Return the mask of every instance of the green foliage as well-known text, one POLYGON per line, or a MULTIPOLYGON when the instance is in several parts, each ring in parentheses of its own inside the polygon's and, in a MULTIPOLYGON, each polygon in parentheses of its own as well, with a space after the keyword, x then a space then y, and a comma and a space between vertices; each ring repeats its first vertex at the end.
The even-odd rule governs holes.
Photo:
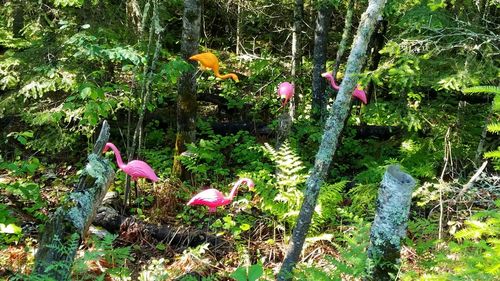
POLYGON ((370 224, 366 222, 361 218, 354 215, 338 207, 337 212, 341 217, 353 223, 337 240, 335 244, 339 253, 338 257, 325 257, 331 264, 331 266, 320 268, 313 267, 309 268, 303 268, 296 273, 295 280, 348 280, 362 278, 366 277, 366 268, 368 260, 366 251, 369 243, 369 234, 370 224))
POLYGON ((101 239, 96 236, 92 236, 90 243, 91 245, 90 249, 85 251, 83 255, 75 260, 73 266, 73 280, 89 280, 89 277, 93 279, 97 277, 93 276, 88 276, 89 268, 89 262, 93 261, 94 262, 99 263, 100 260, 104 260, 110 267, 105 270, 98 278, 104 278, 105 275, 109 275, 116 278, 123 278, 130 275, 130 270, 125 266, 127 261, 133 260, 130 256, 130 247, 114 247, 113 243, 116 239, 117 235, 107 234, 101 239))
POLYGON ((263 268, 261 264, 253 264, 255 265, 247 266, 243 266, 236 269, 230 276, 232 278, 236 280, 237 281, 254 281, 259 280, 259 279, 263 274, 264 273, 263 268))
MULTIPOLYGON (((449 242, 446 249, 446 255, 438 255, 434 258, 437 262, 432 267, 426 269, 426 274, 417 280, 495 280, 500 273, 500 266, 498 262, 500 258, 500 241, 498 237, 500 233, 500 201, 496 200, 496 208, 489 210, 479 211, 466 220, 463 228, 454 234, 455 241, 449 242)), ((402 280, 416 280, 412 270, 402 277, 402 280)))
MULTIPOLYGON (((465 93, 491 93, 496 94, 492 102, 491 109, 492 120, 491 123, 487 124, 487 129, 488 131, 496 134, 500 133, 500 87, 496 86, 477 86, 475 87, 467 88, 462 91, 465 93)), ((495 168, 500 171, 500 146, 495 150, 484 153, 484 158, 493 158, 495 161, 495 168)))
POLYGON ((202 183, 219 182, 223 179, 234 173, 238 170, 239 172, 246 171, 256 171, 263 168, 266 169, 266 165, 260 161, 262 157, 262 153, 255 139, 246 132, 242 131, 234 135, 223 136, 217 135, 213 135, 206 139, 200 139, 197 144, 188 144, 188 150, 181 158, 182 163, 193 175, 196 182, 202 183))
POLYGON ((297 154, 287 141, 282 144, 279 150, 275 150, 266 142, 263 147, 268 156, 274 163, 276 171, 273 177, 275 183, 272 185, 277 188, 269 188, 259 189, 259 192, 263 198, 263 204, 262 209, 278 217, 279 220, 286 222, 293 226, 298 215, 303 199, 302 187, 307 177, 305 167, 297 154))
MULTIPOLYGON (((29 214, 42 221, 46 220, 46 216, 43 210, 47 204, 45 199, 42 197, 40 185, 32 180, 32 178, 41 165, 39 159, 34 157, 25 161, 20 160, 13 162, 8 162, 0 161, 0 171, 4 170, 9 174, 16 177, 16 180, 9 182, 0 182, 0 190, 16 198, 22 207, 22 209, 29 214)), ((8 223, 15 222, 10 219, 6 219, 5 222, 0 221, 0 223, 8 223)), ((4 211, 11 208, 2 204, 4 211)))

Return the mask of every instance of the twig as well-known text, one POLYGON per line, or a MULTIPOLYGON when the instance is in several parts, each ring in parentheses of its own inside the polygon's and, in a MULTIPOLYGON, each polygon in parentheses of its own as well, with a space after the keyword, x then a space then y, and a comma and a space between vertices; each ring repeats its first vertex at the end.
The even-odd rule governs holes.
POLYGON ((467 183, 467 184, 464 185, 462 189, 459 193, 457 197, 459 198, 463 196, 466 191, 470 188, 477 179, 479 176, 483 171, 487 165, 488 163, 488 161, 484 161, 482 165, 480 167, 467 183))

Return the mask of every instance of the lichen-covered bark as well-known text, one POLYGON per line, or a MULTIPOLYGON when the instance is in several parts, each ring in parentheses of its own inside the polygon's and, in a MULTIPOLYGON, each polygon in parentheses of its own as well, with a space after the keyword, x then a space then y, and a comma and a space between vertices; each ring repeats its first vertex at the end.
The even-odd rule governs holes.
MULTIPOLYGON (((172 175, 183 179, 185 172, 178 158, 179 155, 186 150, 186 144, 195 141, 196 124, 195 126, 197 107, 195 70, 196 62, 190 61, 194 68, 183 73, 179 79, 178 90, 177 113, 177 134, 174 161, 172 175)), ((184 0, 183 26, 181 48, 181 53, 184 59, 188 60, 189 57, 197 53, 199 44, 201 15, 201 5, 200 0, 184 0)))
POLYGON ((400 171, 399 166, 390 165, 384 175, 378 195, 376 215, 371 228, 370 241, 370 245, 368 251, 368 256, 371 261, 369 271, 370 275, 369 280, 394 280, 394 277, 397 273, 397 266, 399 262, 400 254, 401 240, 405 237, 410 207, 412 191, 416 181, 409 175, 400 171))
POLYGON ((362 63, 365 57, 369 39, 373 31, 377 18, 381 13, 385 4, 386 0, 375 0, 370 2, 366 12, 362 15, 360 23, 347 64, 345 76, 340 86, 340 90, 332 107, 329 112, 329 116, 326 122, 320 147, 316 155, 314 166, 306 182, 306 190, 303 204, 301 208, 296 226, 293 232, 291 241, 288 252, 278 275, 278 280, 290 280, 292 270, 299 258, 305 238, 309 228, 319 192, 320 186, 326 174, 336 149, 339 137, 342 131, 347 114, 349 110, 352 93, 357 82, 357 75, 360 71, 362 63))
POLYGON ((354 6, 354 0, 349 0, 347 4, 347 9, 342 37, 337 51, 335 63, 332 74, 335 80, 340 64, 340 63, 346 49, 348 40, 350 36, 350 31, 352 27, 352 21, 354 6))
POLYGON ((101 153, 103 148, 109 137, 109 128, 106 122, 105 122, 98 140, 94 148, 94 152, 98 150, 98 154, 93 153, 88 156, 88 161, 80 178, 78 185, 63 204, 55 212, 46 224, 39 243, 39 248, 35 256, 35 266, 32 274, 44 279, 69 280, 73 260, 80 243, 88 229, 103 198, 114 177, 114 172, 111 166, 106 160, 101 158, 101 153))
POLYGON ((322 119, 322 115, 326 110, 326 100, 325 96, 326 80, 320 75, 326 71, 326 58, 327 36, 328 30, 329 28, 330 16, 332 9, 327 3, 320 5, 317 16, 314 38, 312 85, 312 115, 313 119, 318 121, 322 119))

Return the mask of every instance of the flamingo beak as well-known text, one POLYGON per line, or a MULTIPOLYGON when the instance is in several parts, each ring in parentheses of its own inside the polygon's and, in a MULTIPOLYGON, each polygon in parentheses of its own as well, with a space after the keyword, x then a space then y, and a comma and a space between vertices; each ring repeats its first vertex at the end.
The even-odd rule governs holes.
POLYGON ((321 76, 324 77, 328 77, 326 76, 330 73, 326 72, 324 73, 322 73, 321 76))

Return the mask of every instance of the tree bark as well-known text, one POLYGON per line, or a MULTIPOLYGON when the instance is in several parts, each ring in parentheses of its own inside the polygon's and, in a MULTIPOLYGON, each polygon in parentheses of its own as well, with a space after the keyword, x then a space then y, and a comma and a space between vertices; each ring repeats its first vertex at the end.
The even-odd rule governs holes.
POLYGON ((401 240, 405 238, 413 188, 417 182, 409 175, 400 171, 399 166, 390 165, 384 175, 379 192, 377 202, 377 209, 370 236, 370 245, 368 251, 368 256, 370 260, 369 275, 368 280, 394 280, 394 276, 397 274, 400 255, 401 240))
MULTIPOLYGON (((302 49, 301 40, 302 24, 304 13, 304 4, 303 0, 296 0, 294 10, 294 18, 292 40, 292 62, 291 75, 296 83, 296 78, 299 74, 302 57, 301 47, 302 49)), ((294 86, 297 87, 297 85, 294 86)))
POLYGON ((132 27, 135 33, 139 35, 141 35, 142 29, 142 17, 140 8, 138 3, 137 0, 127 0, 125 4, 126 8, 127 21, 127 25, 132 27))
POLYGON ((315 29, 314 40, 313 58, 312 89, 313 98, 312 103, 312 116, 314 120, 318 121, 322 120, 323 115, 326 109, 326 99, 325 95, 326 83, 325 79, 320 75, 325 72, 326 68, 327 35, 329 27, 330 17, 332 9, 327 3, 320 5, 317 16, 315 29))
POLYGON ((302 28, 304 17, 304 4, 303 0, 296 0, 294 10, 294 18, 292 38, 292 49, 291 74, 295 89, 295 93, 294 98, 289 102, 293 105, 290 109, 290 116, 295 117, 296 112, 300 103, 300 86, 299 79, 296 78, 300 76, 300 71, 302 59, 302 45, 301 40, 302 28))
POLYGON ((369 2, 369 5, 366 11, 362 16, 350 55, 347 62, 346 72, 335 101, 329 112, 329 116, 326 122, 322 139, 319 149, 316 155, 314 166, 306 182, 306 189, 303 203, 299 215, 297 223, 292 235, 292 239, 286 256, 278 275, 278 280, 290 280, 292 271, 299 258, 305 238, 309 228, 319 192, 320 186, 325 177, 336 149, 339 137, 342 131, 347 114, 349 110, 352 93, 357 83, 357 79, 356 75, 360 72, 362 63, 366 55, 367 45, 374 28, 377 19, 384 7, 386 0, 374 0, 369 2))
POLYGON ((333 74, 334 79, 336 79, 336 75, 338 71, 342 58, 347 47, 347 43, 350 36, 350 31, 352 27, 352 20, 354 8, 354 0, 349 0, 347 4, 347 10, 345 19, 344 28, 342 36, 341 41, 339 44, 339 47, 337 51, 335 63, 332 74, 333 74))
POLYGON ((42 279, 69 280, 73 261, 81 241, 85 235, 106 192, 114 177, 114 171, 108 161, 101 158, 102 151, 109 137, 109 126, 105 120, 98 139, 93 149, 93 153, 88 156, 88 163, 87 163, 76 188, 68 197, 67 201, 58 208, 46 224, 44 230, 41 234, 39 248, 35 256, 35 266, 32 274, 42 279))
MULTIPOLYGON (((192 61, 190 63, 193 67, 189 70, 183 73, 179 79, 178 90, 177 113, 177 130, 173 168, 172 172, 173 176, 183 179, 187 176, 186 171, 182 166, 178 157, 182 152, 186 151, 186 144, 190 143, 195 141, 196 127, 195 123, 197 110, 196 87, 195 70, 196 62, 192 61)), ((201 10, 201 5, 200 0, 185 0, 184 4, 183 25, 181 51, 182 56, 186 61, 191 56, 198 53, 199 40, 200 36, 201 10)))
POLYGON ((23 0, 16 0, 12 2, 13 4, 13 11, 12 18, 13 16, 12 28, 13 36, 14 38, 18 38, 22 37, 22 36, 21 32, 24 27, 24 8, 25 4, 23 0))
MULTIPOLYGON (((153 80, 153 76, 161 47, 161 32, 164 30, 160 27, 158 11, 158 0, 153 0, 153 10, 150 25, 147 54, 147 63, 144 67, 143 74, 144 79, 141 88, 140 96, 141 100, 139 115, 133 137, 132 144, 128 149, 128 160, 135 158, 136 150, 138 151, 141 146, 142 134, 142 128, 147 105, 151 94, 151 84, 153 80), (152 57, 150 51, 154 43, 155 48, 152 57), (157 38, 155 42, 153 40, 155 34, 157 38)), ((130 179, 128 174, 126 177, 126 186, 125 190, 124 207, 127 206, 130 190, 130 179)))
MULTIPOLYGON (((387 31, 388 25, 388 21, 380 17, 378 20, 376 28, 374 33, 372 37, 372 41, 370 45, 372 46, 370 52, 371 61, 368 66, 368 70, 372 71, 377 69, 381 59, 380 51, 383 47, 385 43, 385 35, 387 31)), ((367 97, 368 102, 373 95, 375 89, 375 85, 371 80, 365 90, 367 97)))

